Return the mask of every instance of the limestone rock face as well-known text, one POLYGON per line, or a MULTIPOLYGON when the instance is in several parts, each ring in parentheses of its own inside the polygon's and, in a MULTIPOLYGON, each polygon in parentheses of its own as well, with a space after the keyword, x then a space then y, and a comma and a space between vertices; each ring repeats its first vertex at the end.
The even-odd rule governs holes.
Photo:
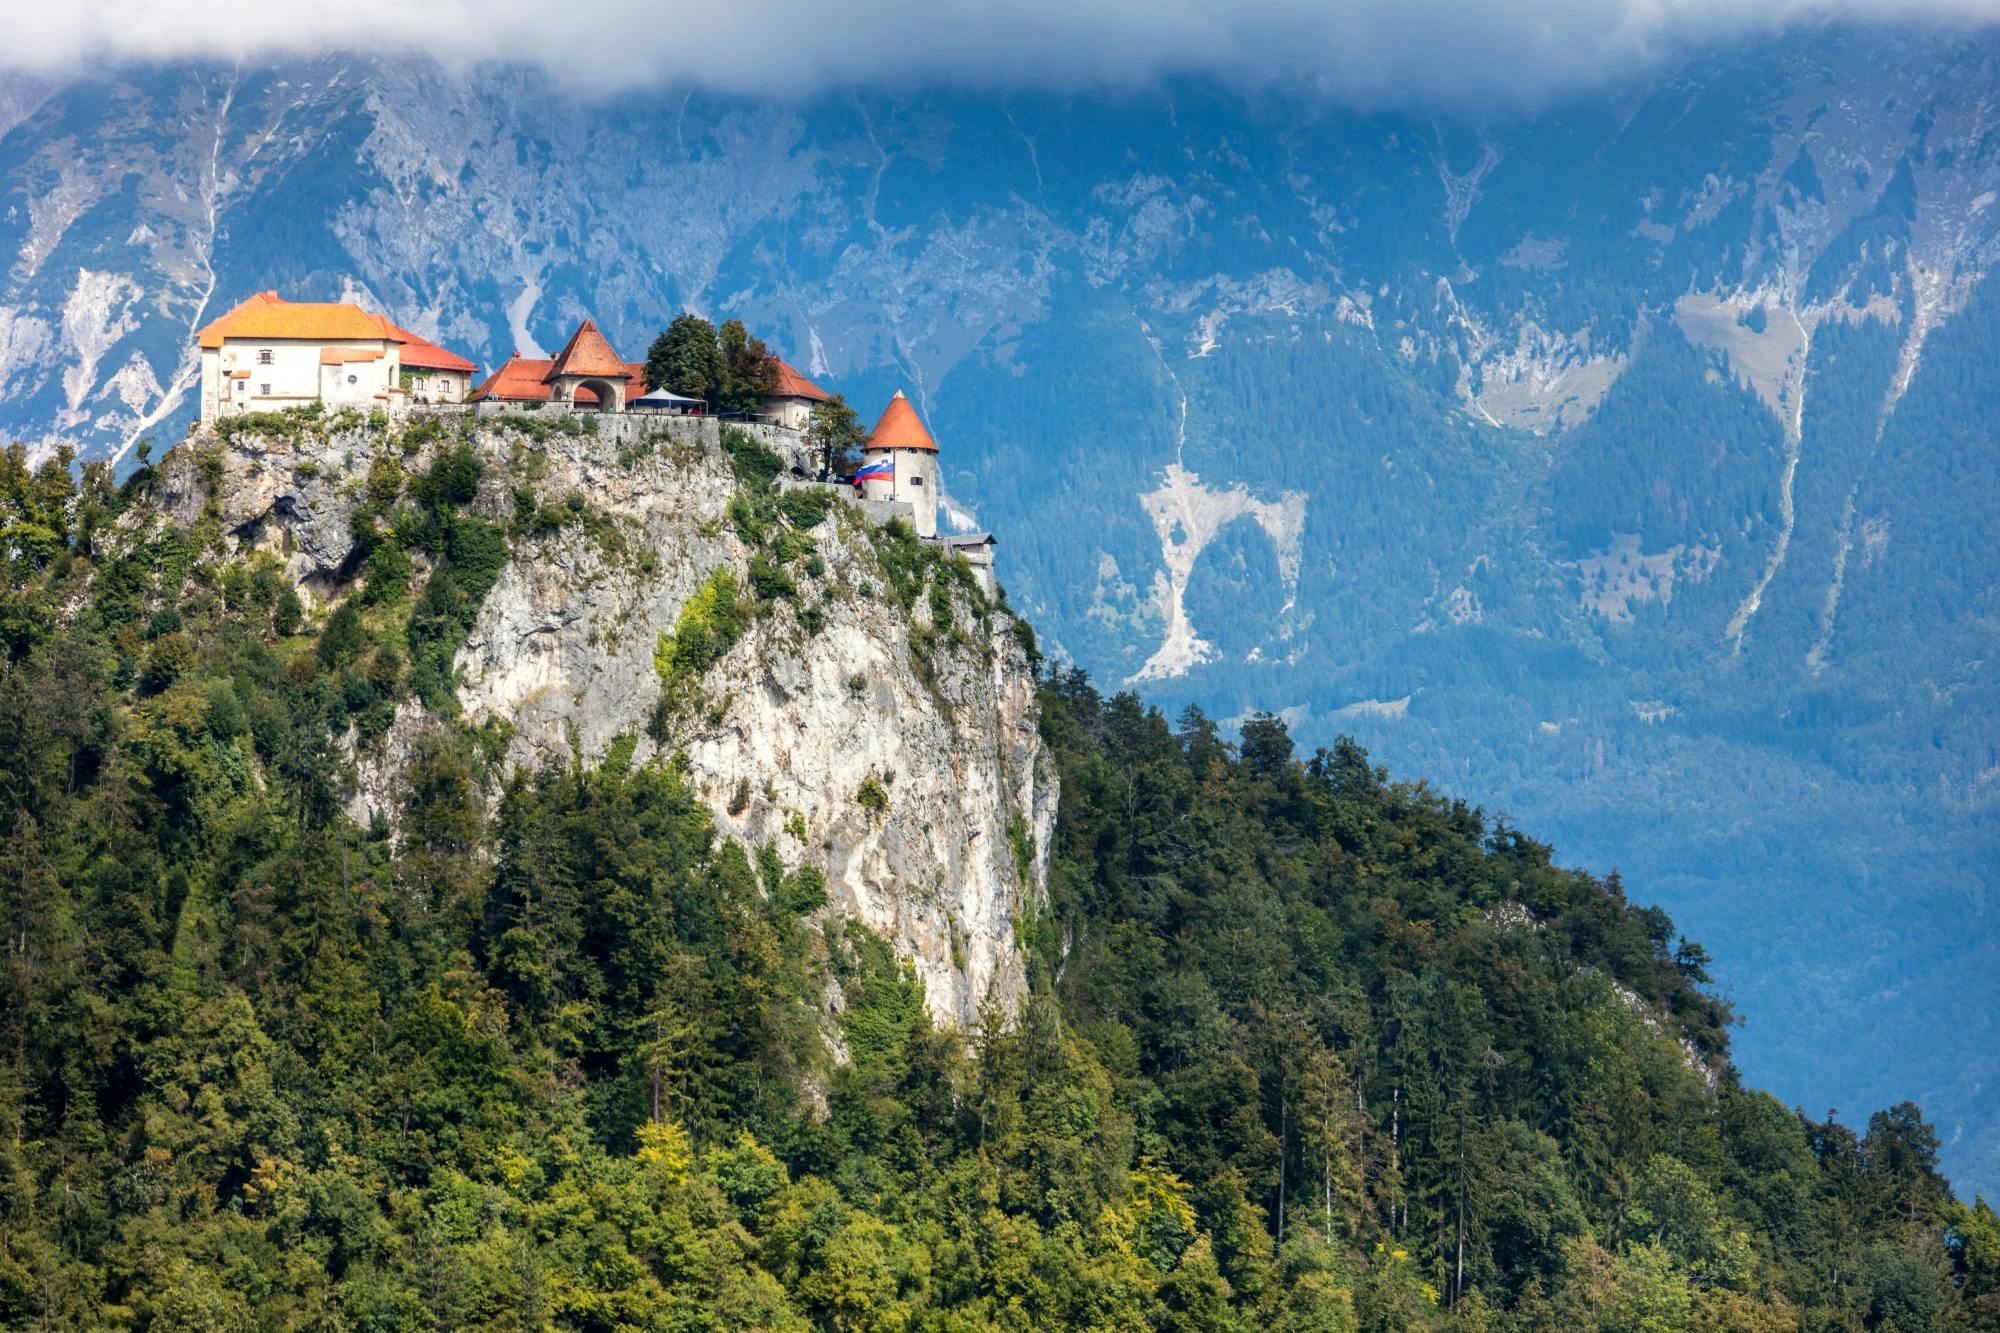
POLYGON ((355 551, 349 518, 357 503, 363 481, 385 436, 365 425, 319 425, 304 418, 282 436, 242 433, 226 440, 207 430, 198 430, 162 461, 157 495, 162 511, 179 522, 192 523, 212 498, 224 528, 250 544, 267 546, 280 556, 303 591, 324 597, 355 551))
MULTIPOLYGON (((820 573, 793 564, 798 599, 770 599, 733 646, 692 682, 662 734, 714 816, 720 836, 774 848, 788 867, 812 863, 826 872, 830 911, 865 924, 891 942, 922 978, 934 1019, 950 1026, 971 1026, 989 1003, 1010 1014, 1026 988, 1015 923, 1042 894, 1057 790, 1040 742, 1033 672, 1004 609, 978 607, 958 583, 907 608, 890 588, 868 522, 846 501, 812 530, 820 573)), ((606 419, 587 434, 532 437, 474 418, 470 440, 485 465, 475 511, 504 523, 526 499, 588 517, 541 537, 520 536, 456 660, 459 704, 468 721, 509 723, 508 762, 524 766, 602 757, 618 737, 637 737, 636 763, 661 753, 648 731, 664 688, 653 655, 690 600, 717 569, 750 586, 752 554, 727 513, 737 483, 710 422, 606 419)), ((331 591, 353 548, 348 526, 376 440, 203 441, 216 500, 228 530, 285 554, 296 580, 331 591)), ((411 740, 431 719, 406 702, 385 741, 358 756, 357 818, 393 813, 411 740)), ((174 503, 192 516, 209 500, 202 479, 183 466, 174 503)), ((412 472, 427 466, 428 444, 406 458, 412 472)), ((795 439, 760 431, 783 454, 795 439)))

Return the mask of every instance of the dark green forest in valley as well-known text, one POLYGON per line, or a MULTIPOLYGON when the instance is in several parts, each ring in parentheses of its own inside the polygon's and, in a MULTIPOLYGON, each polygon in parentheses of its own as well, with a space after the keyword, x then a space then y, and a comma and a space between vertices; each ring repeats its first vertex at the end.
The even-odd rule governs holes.
POLYGON ((1728 1060, 1729 1011, 1705 989, 1709 956, 1618 882, 1563 869, 1531 834, 1383 771, 1349 741, 1301 755, 1277 718, 1254 716, 1233 740, 1193 709, 1173 719, 1064 669, 1042 676, 1043 730, 1063 786, 1047 895, 1022 926, 1032 998, 970 1033, 934 1030, 913 976, 878 938, 829 916, 819 875, 719 837, 673 762, 637 764, 623 744, 598 765, 504 772, 502 737, 453 717, 435 674, 509 549, 538 539, 461 514, 468 455, 371 492, 369 571, 328 616, 307 613, 271 558, 228 555, 216 525, 140 522, 155 473, 28 464, 18 448, 0 459, 0 958, 0 1324, 16 1328, 1133 1329, 1887 1329, 2000 1328, 2000 1218, 1953 1195, 1916 1106, 1816 1120, 1742 1085, 1728 1060), (378 734, 385 708, 423 694, 441 702, 415 752, 396 832, 346 819, 343 734, 378 734))

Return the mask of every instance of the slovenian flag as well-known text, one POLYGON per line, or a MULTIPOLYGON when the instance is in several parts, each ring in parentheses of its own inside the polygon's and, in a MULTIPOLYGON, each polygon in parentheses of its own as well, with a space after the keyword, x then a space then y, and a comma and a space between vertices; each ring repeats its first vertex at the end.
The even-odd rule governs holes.
POLYGON ((853 482, 857 491, 861 490, 865 482, 870 481, 894 482, 894 471, 893 456, 886 456, 866 464, 854 474, 853 482))

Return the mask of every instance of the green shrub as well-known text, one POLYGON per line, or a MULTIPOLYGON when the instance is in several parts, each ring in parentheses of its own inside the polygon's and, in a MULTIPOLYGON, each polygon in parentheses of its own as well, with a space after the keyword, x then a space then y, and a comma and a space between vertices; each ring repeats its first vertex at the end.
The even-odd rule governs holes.
POLYGON ((857 793, 857 801, 864 809, 877 816, 885 814, 888 808, 888 794, 884 785, 875 775, 871 774, 862 781, 857 793))
POLYGON ((452 662, 457 648, 478 608, 463 593, 452 570, 448 567, 434 571, 419 597, 405 629, 405 638, 411 664, 410 679, 413 690, 425 705, 437 710, 448 707, 451 694, 452 662))
POLYGON ((366 479, 364 493, 364 506, 370 514, 386 514, 399 497, 407 478, 401 463, 392 455, 383 453, 372 460, 366 479))
POLYGON ((315 653, 321 665, 330 670, 336 670, 355 659, 367 643, 367 632, 360 619, 357 601, 349 600, 341 605, 329 619, 319 638, 315 653))
POLYGON ((378 542, 367 561, 365 599, 373 605, 397 600, 407 590, 412 569, 409 557, 400 544, 394 541, 378 542))
POLYGON ((442 418, 423 414, 407 424, 402 436, 403 447, 407 451, 414 452, 426 445, 442 440, 446 435, 446 424, 442 418))
POLYGON ((740 539, 751 548, 763 548, 770 534, 773 522, 766 506, 759 504, 749 496, 739 493, 731 497, 726 507, 726 514, 740 539))
POLYGON ((750 581, 753 594, 760 603, 770 603, 781 599, 794 600, 797 595, 796 585, 774 559, 759 553, 751 558, 750 565, 750 581))
POLYGON ((454 573, 461 587, 475 604, 481 602, 496 581, 507 560, 509 552, 504 531, 496 525, 461 516, 452 520, 447 549, 454 573))
POLYGON ((813 555, 816 549, 812 538, 799 530, 785 529, 780 532, 773 546, 773 557, 781 564, 788 564, 803 557, 813 555))
POLYGON ((603 762, 604 769, 609 772, 622 774, 629 771, 638 743, 638 737, 630 733, 621 733, 612 739, 607 749, 603 762))
POLYGON ((502 414, 493 419, 492 425, 496 430, 522 434, 539 443, 548 439, 553 433, 548 419, 533 415, 515 412, 502 414))
POLYGON ((294 588, 287 584, 278 591, 274 601, 272 622, 274 630, 279 637, 288 637, 297 632, 304 615, 304 607, 294 588))
POLYGON ((404 636, 411 660, 411 683, 419 698, 432 708, 448 708, 452 681, 452 660, 477 618, 479 609, 509 556, 504 533, 495 525, 457 515, 449 520, 446 546, 449 563, 432 574, 412 611, 404 636))
POLYGON ((880 527, 870 529, 879 565, 886 580, 905 610, 913 607, 917 597, 925 588, 932 570, 941 562, 941 551, 936 546, 923 543, 909 523, 900 518, 893 518, 880 527))
POLYGON ((466 504, 476 497, 483 465, 468 443, 461 441, 440 452, 429 472, 420 480, 418 488, 419 498, 432 507, 439 509, 452 508, 466 504))
POLYGON ((714 570, 683 606, 672 635, 661 633, 654 655, 655 668, 664 686, 699 676, 733 647, 746 626, 747 616, 740 601, 738 580, 727 568, 714 570))
POLYGON ((847 1004, 841 1014, 842 1032, 856 1068, 899 1068, 911 1038, 928 1029, 923 987, 910 964, 899 960, 887 941, 858 923, 847 922, 829 930, 829 952, 847 1004))
POLYGON ((1012 634, 1025 653, 1031 666, 1038 666, 1043 659, 1039 650, 1037 637, 1031 625, 1024 619, 1016 618, 1013 623, 1012 634))
POLYGON ((767 490, 784 467, 782 459, 747 432, 735 426, 724 426, 720 433, 720 441, 739 482, 755 491, 767 490))
POLYGON ((219 418, 214 425, 215 433, 225 441, 233 441, 240 436, 264 436, 289 440, 299 431, 306 419, 319 416, 319 404, 315 403, 304 408, 244 413, 219 418))
POLYGON ((777 905, 784 912, 797 916, 806 915, 826 905, 829 900, 824 873, 814 866, 804 865, 783 879, 775 896, 777 905))
POLYGON ((797 528, 808 529, 816 526, 824 520, 837 502, 830 487, 817 486, 788 489, 779 498, 779 507, 788 522, 797 528))
POLYGON ((383 698, 394 698, 401 684, 404 662, 392 645, 385 644, 378 648, 372 656, 367 666, 367 678, 374 689, 383 698))
POLYGON ((173 632, 160 636, 148 647, 139 677, 140 688, 147 693, 158 693, 168 688, 193 664, 195 653, 192 641, 183 633, 173 632))
POLYGON ((1025 885, 1032 880, 1034 850, 1025 819, 1016 811, 1010 818, 1007 830, 1007 837, 1014 859, 1019 882, 1025 885))

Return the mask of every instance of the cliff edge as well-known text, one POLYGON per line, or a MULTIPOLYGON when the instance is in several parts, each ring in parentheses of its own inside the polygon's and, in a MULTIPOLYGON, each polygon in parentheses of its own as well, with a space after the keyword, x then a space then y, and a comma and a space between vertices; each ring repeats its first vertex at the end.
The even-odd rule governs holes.
POLYGON ((162 464, 155 494, 178 522, 213 522, 235 544, 270 552, 314 612, 331 620, 346 608, 407 626, 410 686, 373 727, 358 719, 347 735, 358 778, 348 808, 359 821, 396 817, 406 762, 427 727, 474 727, 503 748, 502 768, 603 761, 678 763, 713 814, 718 834, 825 874, 828 913, 859 922, 889 941, 920 977, 935 1021, 965 1028, 990 1004, 1010 1015, 1027 986, 1015 923, 1042 899, 1057 790, 1039 738, 1031 636, 959 559, 898 524, 876 525, 837 488, 797 481, 790 469, 801 443, 791 432, 686 419, 517 416, 420 418, 396 424, 348 416, 242 418, 195 433, 162 464))

